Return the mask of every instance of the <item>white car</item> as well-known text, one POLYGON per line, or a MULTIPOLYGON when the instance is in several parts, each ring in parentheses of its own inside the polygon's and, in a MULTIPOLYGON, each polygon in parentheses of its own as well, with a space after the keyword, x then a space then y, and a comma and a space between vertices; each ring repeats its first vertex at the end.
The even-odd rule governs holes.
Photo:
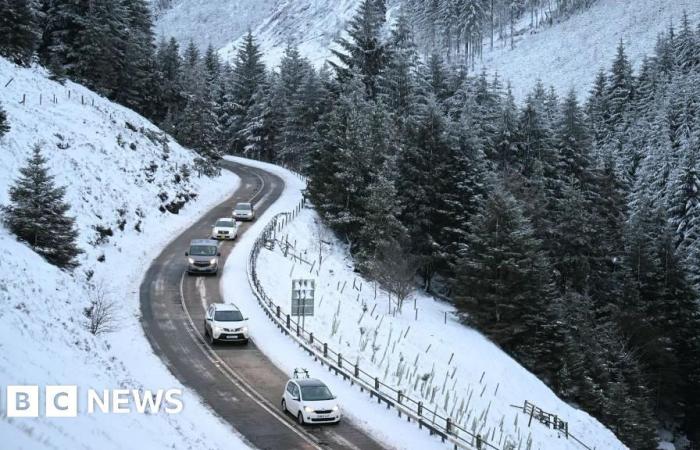
POLYGON ((241 311, 233 304, 215 303, 209 306, 205 315, 204 328, 204 334, 209 343, 213 345, 217 342, 222 341, 248 343, 249 337, 248 319, 242 315, 241 311))
POLYGON ((341 411, 336 396, 332 394, 328 387, 318 379, 310 378, 295 378, 288 381, 284 391, 281 403, 282 409, 296 417, 297 421, 300 425, 312 423, 338 423, 341 418, 341 411))
POLYGON ((251 221, 255 219, 255 214, 254 207, 252 203, 237 203, 235 207, 232 212, 232 217, 237 220, 242 220, 251 221))
POLYGON ((234 218, 221 218, 217 220, 212 229, 212 239, 232 240, 237 237, 238 226, 234 218))

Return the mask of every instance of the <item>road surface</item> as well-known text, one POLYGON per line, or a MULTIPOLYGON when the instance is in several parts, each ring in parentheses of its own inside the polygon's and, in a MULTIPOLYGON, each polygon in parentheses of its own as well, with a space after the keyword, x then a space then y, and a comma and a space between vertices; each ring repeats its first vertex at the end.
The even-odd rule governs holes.
MULTIPOLYGON (((208 237, 212 226, 216 219, 229 216, 236 202, 255 202, 258 217, 279 197, 284 188, 284 182, 278 177, 261 169, 226 161, 222 164, 241 178, 240 186, 233 196, 213 209, 168 245, 150 266, 140 288, 140 303, 144 330, 155 352, 182 383, 194 391, 219 415, 241 433, 250 445, 263 449, 344 449, 367 450, 384 448, 361 430, 344 421, 337 425, 298 426, 292 417, 282 412, 280 406, 281 393, 288 377, 271 362, 256 346, 252 339, 247 346, 236 344, 219 344, 212 348, 203 338, 204 312, 209 303, 222 301, 219 284, 219 276, 189 276, 185 274, 186 263, 184 254, 191 239, 208 237)), ((221 267, 237 242, 226 241, 222 246, 221 267)), ((250 224, 243 223, 239 228, 239 236, 245 233, 250 224)))

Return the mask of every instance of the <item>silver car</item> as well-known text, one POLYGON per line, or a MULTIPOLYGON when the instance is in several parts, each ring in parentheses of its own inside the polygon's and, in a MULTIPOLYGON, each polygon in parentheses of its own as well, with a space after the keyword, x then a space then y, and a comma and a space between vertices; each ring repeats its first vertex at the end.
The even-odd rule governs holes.
POLYGON ((185 254, 188 263, 187 270, 189 274, 201 273, 206 274, 217 274, 219 266, 219 258, 221 255, 218 242, 210 239, 196 239, 191 241, 189 249, 185 254))
POLYGON ((232 213, 233 218, 237 220, 242 220, 251 221, 255 219, 255 214, 254 207, 252 203, 237 203, 232 213))

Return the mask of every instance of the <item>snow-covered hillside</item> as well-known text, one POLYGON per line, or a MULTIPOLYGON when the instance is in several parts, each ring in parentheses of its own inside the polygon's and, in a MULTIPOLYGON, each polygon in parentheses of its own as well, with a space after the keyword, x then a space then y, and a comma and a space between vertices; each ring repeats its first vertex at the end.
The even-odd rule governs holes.
MULTIPOLYGON (((279 3, 274 9, 272 14, 251 30, 259 43, 267 64, 273 66, 277 65, 288 43, 292 43, 298 46, 301 53, 309 59, 315 66, 320 66, 331 56, 330 49, 345 28, 347 21, 351 19, 359 2, 355 0, 290 0, 279 3)), ((221 56, 226 60, 231 60, 235 57, 237 49, 240 45, 240 38, 223 47, 220 51, 221 56)))
POLYGON ((0 384, 78 385, 81 389, 184 389, 184 410, 180 415, 80 414, 76 419, 18 419, 0 418, 0 437, 13 448, 207 448, 247 448, 231 429, 202 405, 199 399, 187 391, 154 355, 139 322, 138 286, 149 262, 174 234, 234 190, 238 179, 230 174, 214 179, 198 178, 196 172, 186 177, 185 164, 192 168, 193 152, 179 146, 141 116, 104 99, 80 86, 69 82, 63 86, 47 79, 42 68, 21 69, 0 57, 0 101, 8 115, 11 131, 0 139, 0 205, 8 202, 8 190, 35 143, 41 144, 56 182, 67 187, 66 197, 80 232, 79 245, 86 253, 80 258, 81 266, 72 275, 49 265, 0 225, 0 384), (94 336, 84 328, 84 309, 93 297, 88 281, 103 288, 107 299, 117 304, 116 332, 94 336), (177 209, 182 201, 188 200, 176 215, 168 211, 177 209))
MULTIPOLYGON (((509 43, 496 41, 494 50, 490 50, 488 40, 484 40, 483 60, 477 62, 475 71, 487 70, 511 81, 516 99, 522 100, 538 79, 564 93, 572 86, 582 95, 589 91, 596 72, 602 67, 609 68, 617 45, 622 38, 632 62, 637 66, 645 55, 651 53, 658 33, 665 31, 672 22, 678 24, 685 10, 693 24, 700 19, 700 3, 693 0, 598 0, 592 7, 550 27, 529 29, 529 17, 524 18, 520 23, 515 48, 511 51, 509 43)), ((334 41, 342 32, 358 4, 358 0, 279 0, 275 2, 254 2, 255 6, 231 0, 220 0, 212 2, 175 2, 176 6, 157 20, 160 34, 175 36, 184 40, 192 39, 203 44, 208 41, 218 48, 225 59, 232 60, 245 30, 236 24, 244 17, 261 45, 267 64, 277 65, 288 41, 297 44, 303 54, 319 67, 329 56, 334 41), (233 24, 218 20, 232 12, 237 16, 233 24), (239 15, 239 4, 247 5, 244 16, 239 15)), ((395 16, 400 0, 388 1, 390 18, 395 16)))
POLYGON ((543 27, 519 36, 514 49, 510 49, 509 43, 497 42, 492 52, 485 41, 482 64, 476 67, 477 72, 484 69, 491 73, 498 73, 502 78, 511 81, 516 100, 522 100, 539 78, 548 86, 552 84, 562 96, 573 86, 582 98, 590 90, 594 77, 600 68, 609 69, 621 38, 631 62, 637 67, 645 56, 652 53, 658 34, 667 30, 671 23, 678 25, 685 10, 692 24, 700 20, 700 2, 693 0, 599 0, 590 8, 550 27, 543 27))
POLYGON ((157 12, 156 32, 158 36, 167 38, 174 37, 184 44, 191 40, 202 49, 211 44, 214 48, 219 49, 242 36, 250 28, 254 28, 272 13, 274 7, 280 0, 174 0, 170 8, 157 12))

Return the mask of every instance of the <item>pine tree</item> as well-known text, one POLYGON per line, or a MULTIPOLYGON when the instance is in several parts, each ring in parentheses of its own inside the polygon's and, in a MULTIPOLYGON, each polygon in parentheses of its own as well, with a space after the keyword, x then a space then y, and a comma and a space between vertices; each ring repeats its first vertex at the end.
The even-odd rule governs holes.
POLYGON ((589 93, 586 109, 589 125, 596 149, 602 148, 607 142, 609 135, 607 125, 609 119, 610 113, 609 107, 606 96, 607 88, 607 77, 605 71, 601 69, 596 76, 593 87, 589 93))
MULTIPOLYGON (((408 231, 412 248, 410 252, 420 257, 420 273, 426 289, 430 289, 432 279, 438 267, 444 263, 442 256, 444 250, 436 241, 439 227, 432 222, 438 205, 440 189, 438 185, 443 172, 443 165, 448 163, 448 157, 454 151, 457 144, 455 135, 450 134, 447 120, 435 96, 429 96, 425 107, 418 113, 415 123, 410 125, 406 146, 399 155, 397 185, 402 212, 401 220, 408 231)), ((444 215, 450 213, 446 210, 442 209, 444 215)))
POLYGON ((609 131, 618 131, 623 126, 625 119, 625 113, 631 104, 634 97, 634 81, 631 64, 628 59, 625 50, 624 43, 620 41, 608 80, 605 99, 609 109, 610 115, 607 121, 607 126, 609 131))
POLYGON ((39 42, 39 26, 37 14, 37 6, 34 0, 3 0, 0 4, 0 55, 5 57, 20 65, 29 66, 39 42))
POLYGON ((318 118, 319 96, 320 86, 314 70, 308 60, 302 57, 295 47, 288 46, 280 63, 278 82, 275 93, 281 98, 277 101, 281 103, 280 122, 280 140, 278 161, 292 165, 298 169, 306 166, 307 154, 310 143, 309 137, 314 123, 318 118))
POLYGON ((555 297, 553 284, 550 278, 551 268, 541 248, 541 242, 534 237, 534 231, 514 197, 501 186, 496 186, 492 190, 481 211, 474 219, 457 268, 457 282, 455 288, 455 297, 460 309, 467 314, 471 323, 531 369, 539 368, 537 372, 552 377, 557 369, 548 350, 551 343, 547 337, 547 312, 555 297))
POLYGON ((516 159, 518 155, 518 135, 517 118, 518 112, 512 92, 510 84, 508 84, 498 119, 496 123, 496 128, 492 151, 486 150, 488 158, 494 162, 501 172, 508 172, 515 169, 516 159))
POLYGON ((387 62, 382 75, 380 87, 382 100, 397 117, 398 121, 404 121, 415 107, 417 92, 419 88, 418 73, 419 60, 417 50, 407 18, 402 10, 392 30, 387 49, 387 62))
POLYGON ((0 138, 6 134, 10 129, 10 126, 8 122, 7 115, 5 111, 2 107, 2 104, 0 104, 0 138))
POLYGON ((246 144, 242 132, 246 125, 246 117, 250 117, 249 110, 254 103, 254 95, 259 91, 260 85, 266 81, 266 71, 259 48, 250 30, 245 37, 236 57, 231 76, 229 92, 230 97, 226 101, 224 105, 227 118, 225 127, 222 131, 224 138, 230 145, 228 151, 232 153, 242 152, 246 144))
POLYGON ((41 153, 41 149, 38 145, 34 147, 32 156, 28 160, 26 166, 20 169, 20 176, 9 190, 10 204, 5 211, 5 219, 9 229, 20 240, 25 242, 50 263, 61 268, 71 269, 79 266, 76 258, 82 251, 76 245, 78 233, 75 227, 75 219, 66 215, 71 207, 64 202, 65 188, 55 186, 53 177, 49 174, 45 159, 41 153))
POLYGON ((181 85, 182 79, 182 60, 179 45, 175 39, 173 38, 167 41, 163 40, 160 42, 156 56, 157 68, 160 86, 158 87, 159 95, 159 100, 155 106, 154 116, 156 121, 162 128, 171 133, 174 133, 173 123, 175 118, 184 106, 185 100, 183 93, 184 90, 181 85))
POLYGON ((689 153, 683 165, 676 173, 672 183, 668 209, 669 213, 669 220, 674 229, 676 238, 675 243, 688 273, 689 279, 696 291, 700 293, 700 177, 697 171, 697 164, 695 154, 689 153))
POLYGON ((113 97, 116 101, 153 119, 157 118, 157 108, 163 94, 158 83, 156 58, 154 41, 153 22, 148 3, 144 0, 121 0, 126 16, 127 36, 124 40, 124 61, 119 73, 119 80, 113 97))
POLYGON ((344 82, 359 74, 366 87, 366 93, 371 98, 375 98, 378 92, 379 76, 385 64, 386 58, 386 46, 382 41, 381 31, 386 19, 386 9, 385 0, 362 0, 358 6, 356 14, 349 22, 346 29, 349 38, 341 38, 336 42, 343 50, 331 50, 340 63, 330 62, 337 74, 339 81, 344 82))
POLYGON ((321 118, 312 153, 311 175, 308 185, 309 194, 324 218, 337 232, 351 243, 351 250, 355 252, 362 243, 355 240, 364 223, 369 195, 368 188, 377 178, 377 172, 384 167, 384 160, 387 154, 385 147, 389 137, 385 133, 388 126, 388 117, 382 107, 375 105, 366 99, 365 84, 360 80, 362 75, 358 74, 346 82, 333 110, 321 118))

